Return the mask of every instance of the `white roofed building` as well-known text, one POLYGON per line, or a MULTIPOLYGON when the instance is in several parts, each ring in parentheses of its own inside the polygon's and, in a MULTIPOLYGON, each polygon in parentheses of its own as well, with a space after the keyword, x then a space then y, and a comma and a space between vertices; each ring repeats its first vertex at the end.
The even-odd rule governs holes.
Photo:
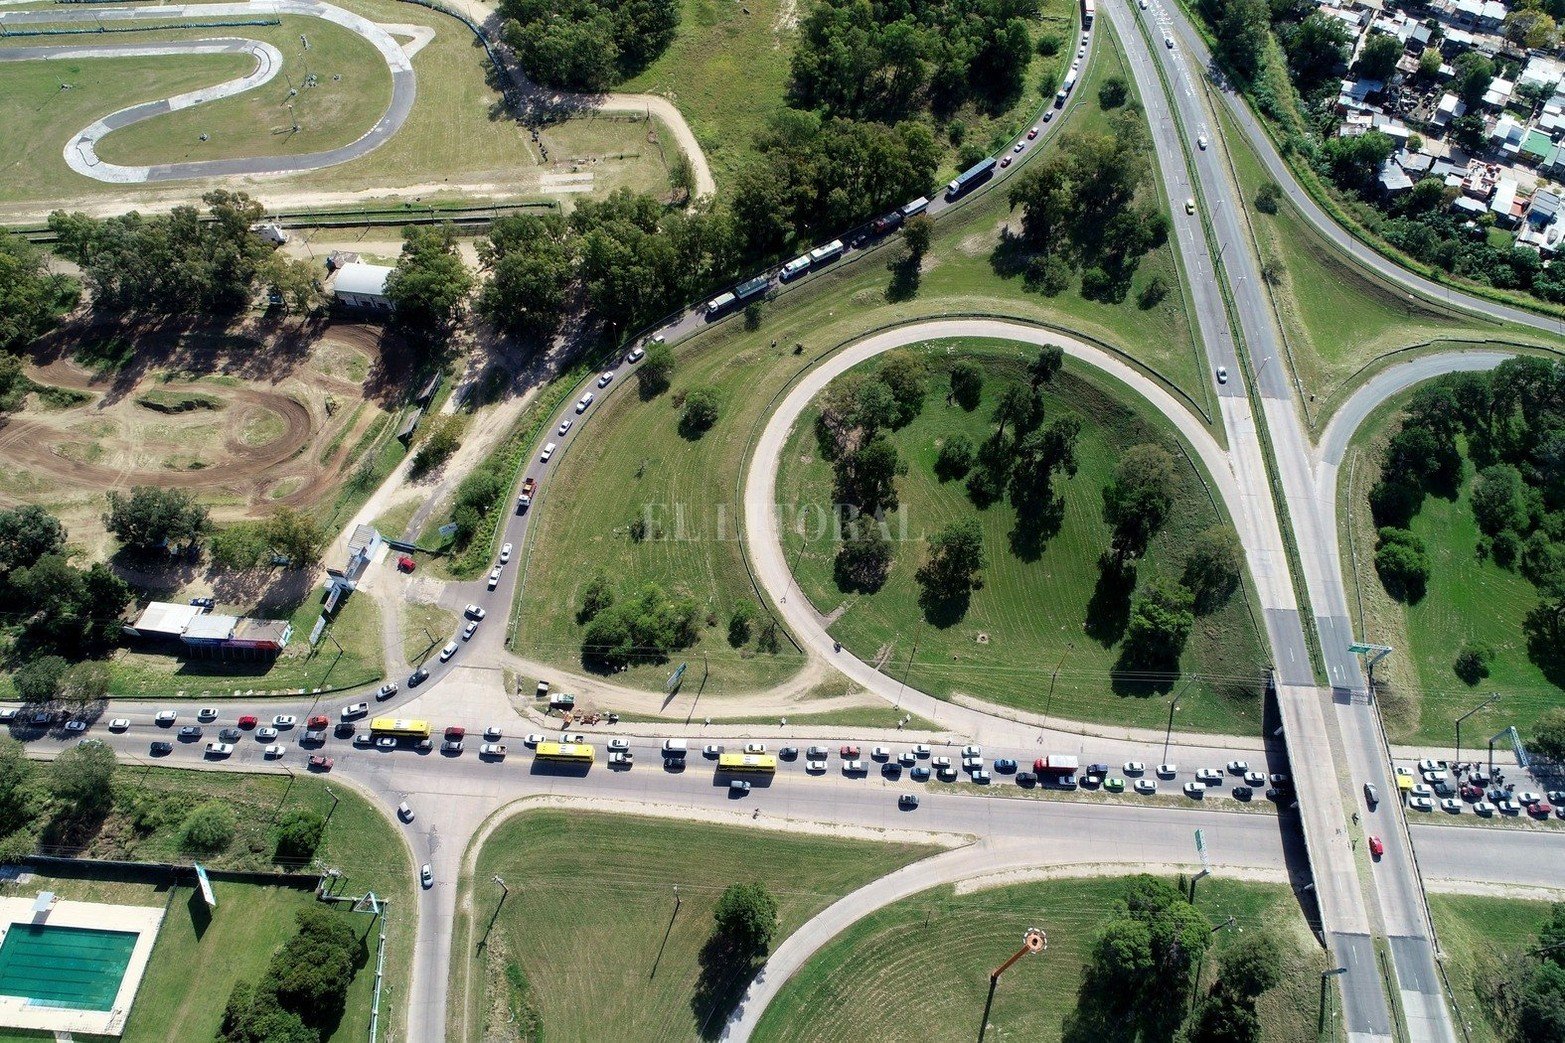
POLYGON ((388 266, 370 264, 354 261, 342 265, 336 272, 333 281, 333 292, 338 303, 351 307, 388 311, 392 306, 386 294, 386 281, 394 269, 388 266))

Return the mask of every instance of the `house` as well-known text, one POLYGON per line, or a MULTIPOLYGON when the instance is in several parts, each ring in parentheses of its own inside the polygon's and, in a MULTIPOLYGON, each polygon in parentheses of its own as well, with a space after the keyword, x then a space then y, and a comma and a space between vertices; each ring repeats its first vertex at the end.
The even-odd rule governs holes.
POLYGON ((1541 163, 1548 157, 1554 147, 1554 143, 1548 134, 1536 129, 1528 131, 1522 142, 1519 155, 1523 159, 1533 163, 1541 163))
POLYGON ((1431 123, 1439 127, 1445 127, 1451 119, 1466 114, 1466 104, 1453 93, 1444 93, 1441 98, 1431 119, 1431 123))
POLYGON ((1512 155, 1518 153, 1526 134, 1526 128, 1509 114, 1505 114, 1498 119, 1489 135, 1501 149, 1512 155))
POLYGON ((1491 81, 1489 87, 1484 94, 1483 103, 1488 106, 1495 108, 1502 108, 1509 102, 1515 87, 1515 82, 1496 76, 1491 81))
POLYGON ((337 301, 345 306, 373 310, 390 311, 391 305, 386 293, 386 282, 394 268, 354 261, 343 264, 337 271, 333 283, 333 290, 337 301))
POLYGON ((1519 86, 1535 90, 1547 90, 1552 94, 1565 77, 1565 65, 1557 60, 1538 56, 1530 58, 1516 81, 1519 86))
POLYGON ((1396 196, 1410 190, 1413 186, 1414 182, 1402 169, 1389 159, 1383 165, 1378 177, 1378 183, 1381 190, 1386 196, 1396 196))
POLYGON ((1412 22, 1404 39, 1404 45, 1407 50, 1416 57, 1421 55, 1428 46, 1432 38, 1432 32, 1428 26, 1421 22, 1412 22))
POLYGON ((288 233, 275 223, 259 223, 252 226, 251 230, 264 241, 273 246, 279 246, 287 244, 290 238, 288 233))
POLYGON ((1479 217, 1488 211, 1487 205, 1483 201, 1463 195, 1457 197, 1452 203, 1452 209, 1473 218, 1479 217))
POLYGON ((1419 152, 1411 153, 1404 149, 1394 157, 1398 165, 1411 177, 1416 181, 1430 175, 1434 161, 1434 157, 1426 153, 1419 152))
POLYGON ((1555 221, 1561 210, 1562 203, 1561 196, 1553 190, 1539 189, 1534 194, 1526 218, 1527 224, 1537 227, 1547 226, 1555 221))
POLYGON ((1489 202, 1489 211, 1494 214, 1498 223, 1509 226, 1513 223, 1515 217, 1518 183, 1510 178, 1501 178, 1496 185, 1495 191, 1489 202))
POLYGON ((132 622, 123 625, 126 635, 151 642, 180 642, 188 655, 205 658, 250 659, 274 657, 285 648, 292 635, 292 624, 285 620, 272 620, 204 612, 199 606, 151 601, 132 622))
POLYGON ((1548 176, 1559 178, 1565 178, 1565 145, 1556 144, 1549 153, 1539 165, 1539 171, 1548 176))

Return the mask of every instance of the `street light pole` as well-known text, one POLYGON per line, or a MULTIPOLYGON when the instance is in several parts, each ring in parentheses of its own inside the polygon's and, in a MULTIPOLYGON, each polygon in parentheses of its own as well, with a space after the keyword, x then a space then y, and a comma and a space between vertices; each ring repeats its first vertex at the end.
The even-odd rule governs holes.
POLYGON ((1051 680, 1049 690, 1047 694, 1044 717, 1048 718, 1058 674, 1065 660, 1074 647, 1074 642, 1068 642, 1067 650, 1063 654, 1051 674, 1051 680))
POLYGON ((1171 732, 1174 716, 1178 708, 1178 701, 1177 696, 1171 703, 1167 727, 1165 735, 1165 743, 1163 755, 1163 763, 1168 763, 1168 750, 1171 740, 1171 732))
POLYGON ((334 813, 339 802, 337 795, 327 786, 324 790, 332 800, 332 806, 329 811, 323 826, 328 825, 331 817, 334 813))
POLYGON ((1461 726, 1463 721, 1480 709, 1500 699, 1501 693, 1495 692, 1479 704, 1457 718, 1455 722, 1455 742, 1456 746, 1455 761, 1460 763, 1461 747, 1461 726))

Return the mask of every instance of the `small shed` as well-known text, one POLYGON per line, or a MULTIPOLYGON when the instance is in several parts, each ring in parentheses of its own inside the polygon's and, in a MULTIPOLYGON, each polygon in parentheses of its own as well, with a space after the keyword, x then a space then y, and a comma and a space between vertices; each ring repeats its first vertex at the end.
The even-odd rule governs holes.
POLYGON ((336 300, 344 306, 389 312, 391 304, 386 294, 386 283, 394 269, 388 266, 368 264, 356 261, 342 265, 336 273, 333 288, 336 300))
POLYGON ((129 636, 155 640, 177 640, 181 638, 190 622, 203 613, 202 608, 192 605, 154 601, 148 604, 133 622, 126 624, 123 629, 129 636))

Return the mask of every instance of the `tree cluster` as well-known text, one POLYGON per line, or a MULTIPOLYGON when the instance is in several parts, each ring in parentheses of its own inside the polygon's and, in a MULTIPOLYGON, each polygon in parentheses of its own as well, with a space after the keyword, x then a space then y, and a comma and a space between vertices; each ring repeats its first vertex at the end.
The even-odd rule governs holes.
POLYGON ((1500 1024, 1503 1038, 1512 1043, 1560 1043, 1565 1040, 1565 904, 1555 903, 1535 939, 1522 939, 1523 950, 1489 963, 1486 973, 1487 981, 1483 983, 1484 999, 1500 1024))
POLYGON ((112 489, 107 495, 108 509, 103 517, 105 526, 131 554, 144 555, 159 549, 197 540, 210 529, 209 513, 188 490, 149 486, 136 486, 126 496, 112 489))
POLYGON ((623 601, 608 592, 583 605, 583 613, 577 617, 587 624, 582 647, 582 659, 589 664, 617 667, 638 662, 662 662, 673 651, 690 646, 696 641, 699 609, 695 601, 687 596, 671 597, 656 584, 648 583, 623 601))
POLYGON ((364 949, 347 918, 324 906, 314 905, 297 912, 298 933, 273 956, 260 982, 239 981, 229 996, 218 1038, 224 1043, 319 1043, 333 1034, 345 1010, 347 993, 356 971, 365 959, 364 949))
POLYGON ((530 78, 550 86, 583 91, 602 91, 637 73, 660 55, 673 40, 681 16, 679 0, 502 0, 498 8, 505 42, 515 48, 530 78))
POLYGON ((1027 284, 1051 296, 1065 290, 1073 273, 1081 270, 1083 296, 1114 303, 1123 300, 1142 257, 1168 239, 1168 220, 1151 198, 1138 201, 1138 194, 1150 183, 1151 161, 1150 145, 1140 105, 1129 105, 1114 114, 1109 131, 1071 132, 1031 166, 1009 191, 1010 204, 1022 207, 1022 231, 1016 243, 1026 254, 1024 265, 1027 284))
POLYGON ((1101 930, 1093 946, 1076 1018, 1081 1022, 1067 1038, 1137 1038, 1136 1034, 1123 1031, 1126 1024, 1139 1025, 1141 1038, 1170 1038, 1184 1019, 1194 971, 1210 943, 1211 926, 1203 914, 1189 903, 1182 891, 1155 877, 1140 874, 1127 881, 1125 895, 1101 930))
POLYGON ((1020 96, 1033 49, 1028 24, 1039 16, 1038 0, 827 0, 816 5, 800 25, 800 40, 793 59, 793 93, 797 105, 835 115, 894 123, 923 112, 949 113, 970 101, 989 111, 1000 111, 1020 96))
POLYGON ((404 230, 404 243, 397 263, 386 282, 385 293, 392 306, 396 321, 411 333, 426 338, 443 336, 457 320, 474 285, 474 278, 458 254, 456 232, 450 225, 436 227, 410 226, 404 230))
POLYGON ((1218 957, 1218 977, 1196 1009, 1186 1032, 1188 1043, 1256 1043, 1262 1038, 1260 1021, 1255 1008, 1256 999, 1281 982, 1283 976, 1282 953, 1275 936, 1265 929, 1250 931, 1222 950, 1218 957))
POLYGON ((58 237, 53 250, 78 265, 93 296, 94 306, 107 311, 155 315, 233 313, 248 305, 273 249, 250 229, 263 217, 264 209, 245 194, 216 189, 201 197, 209 212, 204 220, 195 206, 177 206, 167 215, 144 215, 136 211, 102 220, 82 213, 53 212, 47 221, 58 237))
POLYGON ((119 613, 131 596, 129 587, 102 562, 82 570, 70 564, 66 546, 66 531, 56 518, 38 506, 27 505, 0 512, 0 613, 13 637, 13 651, 31 657, 58 655, 73 660, 102 653, 116 644, 120 633, 119 613))
POLYGON ((257 522, 237 522, 218 529, 211 535, 210 549, 212 560, 226 569, 240 570, 268 567, 281 558, 290 569, 308 568, 318 561, 330 534, 311 513, 285 505, 275 509, 270 518, 257 522))
POLYGON ((49 273, 46 253, 21 237, 8 232, 0 232, 0 352, 9 353, 20 351, 53 325, 58 316, 75 305, 79 296, 79 286, 68 277, 49 273))

